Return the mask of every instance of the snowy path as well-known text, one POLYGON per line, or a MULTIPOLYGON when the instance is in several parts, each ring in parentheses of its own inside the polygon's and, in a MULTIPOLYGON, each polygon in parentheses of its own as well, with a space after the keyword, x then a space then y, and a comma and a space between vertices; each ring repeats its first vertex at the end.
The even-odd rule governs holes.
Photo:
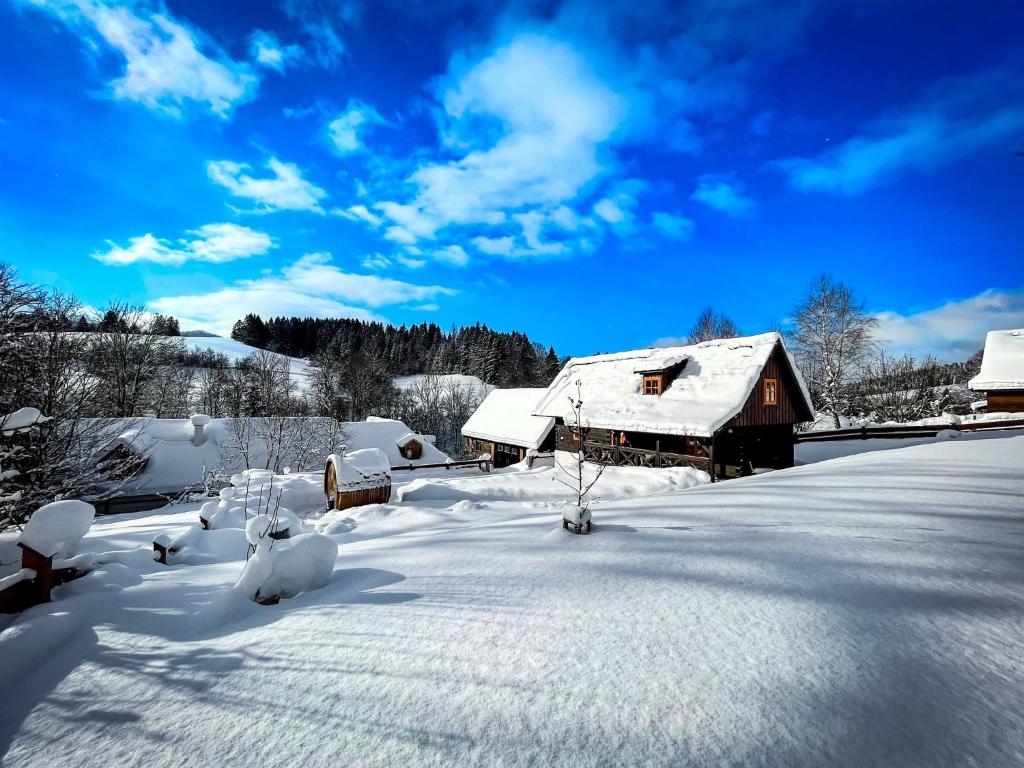
POLYGON ((270 608, 232 601, 225 591, 239 573, 240 562, 161 568, 130 549, 181 518, 160 514, 97 525, 89 547, 124 550, 118 562, 66 588, 55 603, 37 608, 0 635, 0 750, 9 766, 230 765, 894 765, 1020 765, 1024 755, 1024 437, 933 444, 860 455, 686 491, 595 505, 595 534, 581 538, 562 533, 551 505, 527 502, 415 502, 358 513, 336 532, 341 554, 329 586, 270 608))

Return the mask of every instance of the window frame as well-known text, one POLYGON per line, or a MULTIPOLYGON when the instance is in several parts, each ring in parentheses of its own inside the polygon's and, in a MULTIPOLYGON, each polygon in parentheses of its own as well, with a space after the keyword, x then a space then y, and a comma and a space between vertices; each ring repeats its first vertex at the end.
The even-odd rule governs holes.
POLYGON ((763 381, 763 402, 765 406, 778 406, 779 402, 778 378, 765 378, 763 381))
POLYGON ((660 396, 664 390, 664 380, 662 375, 644 375, 642 381, 642 394, 646 396, 660 396))

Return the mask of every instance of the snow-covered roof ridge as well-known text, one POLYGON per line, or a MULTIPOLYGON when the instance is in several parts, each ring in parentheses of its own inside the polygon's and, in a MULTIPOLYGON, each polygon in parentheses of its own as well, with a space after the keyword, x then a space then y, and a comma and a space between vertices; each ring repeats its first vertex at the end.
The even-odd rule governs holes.
POLYGON ((976 390, 1024 389, 1024 329, 990 330, 986 336, 981 368, 978 374, 967 383, 970 388, 976 390))
POLYGON ((462 434, 467 437, 534 448, 539 448, 554 425, 553 417, 534 415, 536 406, 547 391, 545 388, 511 388, 492 390, 462 428, 462 434))
POLYGON ((679 435, 710 436, 741 411, 771 354, 778 344, 785 354, 800 393, 811 411, 810 394, 779 333, 770 332, 751 336, 713 340, 684 346, 635 350, 570 359, 552 383, 533 413, 549 417, 572 418, 568 402, 576 396, 576 382, 580 381, 584 426, 679 435), (683 368, 662 395, 657 396, 643 395, 640 371, 671 367, 681 364, 683 368))

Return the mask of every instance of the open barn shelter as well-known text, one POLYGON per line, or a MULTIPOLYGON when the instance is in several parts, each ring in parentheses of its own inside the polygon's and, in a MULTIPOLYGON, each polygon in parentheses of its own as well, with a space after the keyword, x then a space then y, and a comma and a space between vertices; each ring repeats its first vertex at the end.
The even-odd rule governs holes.
POLYGON ((1024 413, 1024 329, 991 331, 987 333, 981 368, 978 375, 969 381, 968 385, 971 389, 985 393, 986 398, 986 410, 991 413, 1000 412, 1024 413))
POLYGON ((534 414, 555 418, 555 448, 574 452, 582 447, 589 462, 656 467, 693 466, 708 471, 714 479, 749 474, 760 468, 783 468, 793 466, 794 424, 812 419, 813 410, 809 392, 779 333, 768 333, 752 336, 717 340, 679 347, 646 349, 571 359, 557 376, 535 408, 534 414), (578 425, 571 406, 578 394, 583 404, 578 425))
POLYGON ((533 415, 534 409, 547 390, 543 388, 513 388, 492 390, 481 403, 462 429, 462 434, 467 440, 467 450, 472 455, 490 454, 494 467, 499 468, 523 461, 531 451, 548 452, 554 449, 554 418, 533 415))

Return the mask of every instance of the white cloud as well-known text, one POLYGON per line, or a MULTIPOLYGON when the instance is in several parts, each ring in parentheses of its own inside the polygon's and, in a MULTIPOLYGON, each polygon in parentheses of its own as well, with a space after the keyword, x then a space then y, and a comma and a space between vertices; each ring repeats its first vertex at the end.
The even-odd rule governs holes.
POLYGON ((327 125, 327 137, 335 151, 342 155, 354 153, 366 149, 361 136, 374 126, 386 124, 384 118, 371 106, 361 101, 354 99, 349 99, 345 112, 334 119, 327 125))
POLYGON ((415 311, 432 312, 438 311, 440 308, 438 304, 434 303, 427 303, 422 305, 414 306, 410 307, 410 309, 415 311))
POLYGON ((692 236, 694 225, 693 221, 685 217, 665 212, 652 212, 652 226, 663 236, 668 239, 680 241, 689 240, 692 236))
POLYGON ((937 84, 916 103, 885 116, 866 127, 862 133, 813 158, 792 158, 776 162, 774 166, 786 172, 791 186, 800 190, 855 195, 890 181, 911 170, 926 171, 938 168, 993 144, 1015 142, 1024 132, 1024 85, 1024 76, 1019 72, 998 70, 964 78, 948 79, 937 84))
POLYGON ((360 13, 360 4, 351 0, 334 0, 330 3, 319 0, 285 0, 283 8, 287 16, 296 23, 308 39, 308 47, 314 59, 323 67, 334 68, 346 53, 346 49, 343 38, 343 30, 357 21, 360 13))
POLYGON ((374 228, 378 228, 381 224, 381 218, 367 209, 365 205, 357 204, 344 209, 337 208, 331 209, 332 214, 344 217, 352 221, 361 221, 374 228))
POLYGON ((453 244, 446 247, 434 251, 433 255, 435 259, 456 266, 465 266, 468 262, 468 255, 462 247, 456 244, 453 244))
POLYGON ((515 240, 512 236, 496 237, 477 236, 471 240, 472 244, 480 251, 485 254, 495 256, 510 256, 515 246, 515 240))
POLYGON ((198 29, 176 19, 165 10, 155 11, 142 4, 118 5, 100 0, 31 0, 30 5, 53 14, 83 40, 91 51, 98 53, 107 50, 115 51, 124 61, 124 73, 110 83, 114 97, 138 102, 152 109, 179 116, 187 103, 203 104, 208 111, 222 118, 228 117, 235 105, 250 100, 255 94, 259 81, 249 65, 232 59, 198 29))
POLYGON ((423 259, 419 259, 401 255, 396 255, 395 260, 404 266, 410 269, 419 269, 423 267, 427 264, 427 261, 423 259))
POLYGON ((323 317, 350 317, 367 320, 384 320, 374 310, 386 306, 430 303, 440 297, 454 295, 455 290, 437 285, 419 285, 380 276, 349 273, 332 264, 330 254, 315 253, 304 256, 282 270, 280 274, 239 280, 229 287, 208 293, 162 297, 149 303, 150 310, 177 316, 187 327, 201 327, 220 333, 229 333, 233 322, 251 311, 263 316, 288 315, 323 317))
POLYGON ((732 217, 740 217, 751 213, 755 207, 754 201, 744 195, 736 184, 718 175, 708 174, 699 178, 697 187, 690 198, 713 209, 727 214, 732 217))
POLYGON ((391 260, 382 254, 376 253, 365 256, 362 262, 362 265, 365 269, 380 270, 388 269, 392 264, 391 260))
POLYGON ((877 313, 878 324, 877 336, 895 352, 909 351, 919 356, 932 353, 945 360, 965 359, 982 347, 987 330, 1024 328, 1024 289, 1013 290, 989 290, 969 298, 952 300, 934 308, 908 313, 889 311, 877 313))
POLYGON ((251 57, 262 66, 280 73, 290 66, 300 61, 303 53, 301 47, 297 45, 283 45, 272 31, 256 30, 250 36, 249 43, 251 57))
POLYGON ((280 161, 272 156, 267 162, 267 167, 273 175, 269 177, 259 178, 249 175, 250 165, 224 160, 207 163, 207 175, 215 182, 226 188, 235 196, 251 200, 258 204, 257 211, 268 212, 282 210, 302 210, 323 213, 320 201, 327 197, 326 191, 303 178, 298 166, 280 161))
POLYGON ((597 202, 594 206, 594 213, 609 223, 614 224, 620 223, 626 220, 628 214, 613 200, 606 198, 597 202))
POLYGON ((187 233, 192 238, 182 238, 174 241, 158 238, 149 233, 138 237, 130 238, 128 246, 121 246, 112 241, 108 241, 109 249, 105 252, 92 253, 92 257, 105 264, 121 266, 143 261, 172 266, 179 266, 190 261, 222 263, 264 254, 274 247, 273 239, 265 233, 232 223, 206 224, 187 233))

